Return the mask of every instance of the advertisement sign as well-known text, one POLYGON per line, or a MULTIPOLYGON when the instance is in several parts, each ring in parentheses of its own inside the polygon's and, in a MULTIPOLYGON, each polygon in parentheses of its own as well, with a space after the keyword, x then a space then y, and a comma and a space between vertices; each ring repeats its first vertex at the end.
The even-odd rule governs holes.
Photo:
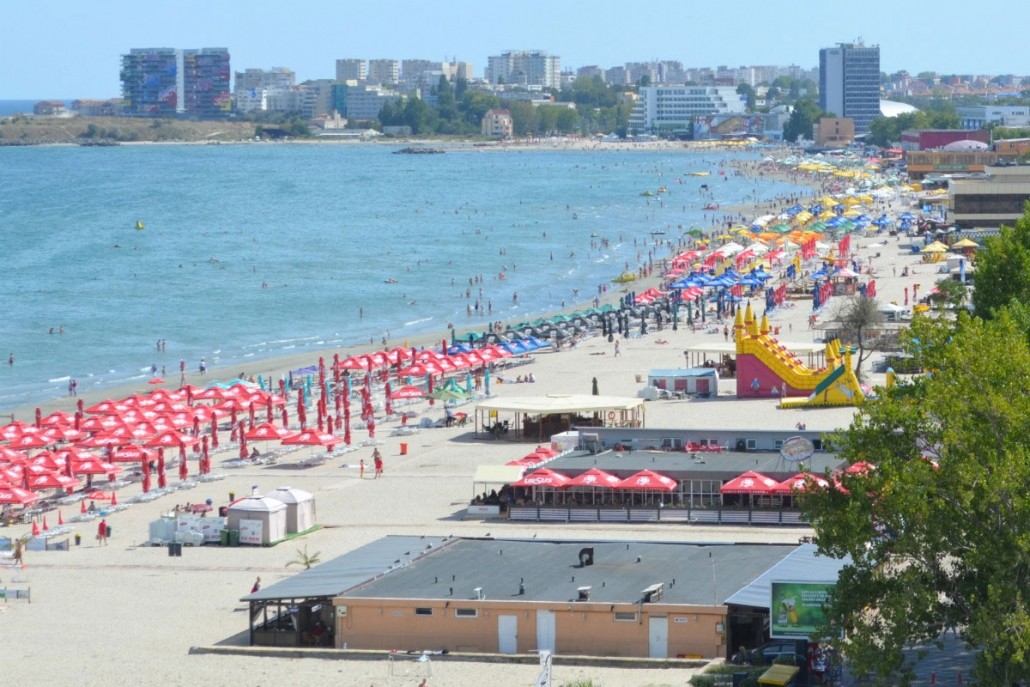
POLYGON ((780 454, 783 459, 792 462, 801 462, 812 457, 815 451, 814 444, 806 438, 801 436, 795 436, 787 439, 781 444, 780 454))
POLYGON ((264 542, 262 541, 263 529, 263 522, 259 520, 240 519, 240 544, 253 544, 260 545, 264 542))
POLYGON ((806 582, 772 581, 771 586, 770 623, 770 637, 777 639, 809 638, 818 633, 825 623, 825 606, 830 592, 836 584, 832 582, 806 582))

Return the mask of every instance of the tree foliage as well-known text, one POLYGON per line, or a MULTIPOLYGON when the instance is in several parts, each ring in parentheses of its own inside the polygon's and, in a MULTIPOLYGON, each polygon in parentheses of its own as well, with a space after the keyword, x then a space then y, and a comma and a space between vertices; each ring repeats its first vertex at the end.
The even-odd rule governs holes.
POLYGON ((901 132, 911 129, 954 129, 959 127, 959 120, 953 108, 949 109, 933 110, 926 112, 920 111, 908 113, 903 113, 893 117, 878 117, 873 119, 870 125, 870 134, 872 142, 879 146, 886 147, 901 141, 901 132))
POLYGON ((813 133, 813 125, 825 114, 814 100, 808 97, 797 100, 790 117, 784 126, 784 139, 788 141, 795 141, 799 138, 810 138, 813 133))
POLYGON ((1030 307, 1030 204, 1028 204, 1022 218, 1016 221, 1014 228, 1002 227, 999 235, 985 239, 983 248, 977 252, 976 287, 971 298, 975 312, 979 317, 988 318, 1004 306, 1009 306, 1014 302, 1030 307))
POLYGON ((856 295, 846 297, 838 301, 833 312, 829 315, 828 322, 836 324, 841 333, 844 343, 854 344, 858 353, 853 357, 856 375, 861 379, 863 362, 877 349, 878 332, 882 327, 885 317, 879 310, 876 301, 863 295, 856 295))
POLYGON ((834 435, 831 442, 848 463, 866 462, 876 467, 839 476, 842 488, 811 489, 802 496, 803 508, 814 524, 821 553, 839 557, 850 556, 828 606, 828 634, 843 637, 843 651, 856 673, 877 675, 883 684, 909 681, 912 668, 902 651, 913 643, 934 642, 946 628, 957 628, 960 638, 979 651, 975 676, 981 685, 1005 687, 1030 679, 1030 445, 1027 441, 1030 425, 1030 351, 1025 334, 1004 308, 988 321, 961 312, 956 322, 916 318, 904 347, 930 374, 899 384, 865 403, 849 428, 834 435))

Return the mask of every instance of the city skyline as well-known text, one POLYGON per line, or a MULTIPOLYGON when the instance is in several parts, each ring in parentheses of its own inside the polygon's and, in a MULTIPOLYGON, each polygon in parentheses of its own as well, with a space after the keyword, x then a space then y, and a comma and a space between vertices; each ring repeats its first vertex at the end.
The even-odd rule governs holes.
MULTIPOLYGON (((131 0, 100 0, 95 3, 56 2, 40 6, 23 3, 5 9, 7 26, 46 27, 45 36, 38 31, 10 31, 0 45, 0 62, 6 66, 0 84, 0 99, 107 98, 120 96, 119 57, 134 48, 228 48, 234 72, 249 68, 290 67, 299 81, 334 77, 335 59, 351 57, 472 61, 476 77, 482 77, 488 57, 509 50, 541 50, 560 58, 563 71, 591 65, 607 68, 631 62, 675 60, 687 67, 795 64, 807 70, 818 64, 820 48, 858 40, 881 47, 881 71, 935 71, 942 74, 1019 74, 1027 65, 1007 63, 1011 51, 975 49, 969 45, 970 24, 961 20, 965 7, 951 0, 902 16, 896 3, 874 0, 862 4, 862 14, 845 15, 823 4, 798 9, 774 8, 749 0, 733 5, 732 15, 708 4, 673 4, 651 12, 628 12, 624 3, 601 0, 585 11, 578 3, 528 0, 509 16, 486 15, 480 2, 449 0, 445 9, 408 0, 389 4, 390 13, 364 5, 345 6, 316 0, 301 13, 284 17, 281 4, 258 0, 245 4, 181 0, 173 14, 131 0)), ((1014 0, 996 2, 994 15, 1012 20, 991 23, 990 46, 1015 44, 1030 10, 1014 0)))

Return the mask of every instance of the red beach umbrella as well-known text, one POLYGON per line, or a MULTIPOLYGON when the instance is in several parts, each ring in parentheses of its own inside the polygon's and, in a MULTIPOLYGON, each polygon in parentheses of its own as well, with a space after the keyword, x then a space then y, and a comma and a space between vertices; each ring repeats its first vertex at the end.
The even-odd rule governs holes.
POLYGON ((544 486, 556 488, 564 488, 570 485, 571 479, 563 474, 555 472, 547 468, 540 468, 524 476, 520 479, 512 484, 512 486, 521 487, 527 487, 544 486))
POLYGON ((180 459, 178 469, 178 474, 180 481, 185 481, 188 477, 189 474, 188 469, 188 464, 185 453, 184 447, 180 449, 180 459))
POLYGON ((642 470, 619 482, 616 488, 626 490, 659 491, 666 491, 670 492, 676 489, 677 485, 676 480, 649 470, 642 470))

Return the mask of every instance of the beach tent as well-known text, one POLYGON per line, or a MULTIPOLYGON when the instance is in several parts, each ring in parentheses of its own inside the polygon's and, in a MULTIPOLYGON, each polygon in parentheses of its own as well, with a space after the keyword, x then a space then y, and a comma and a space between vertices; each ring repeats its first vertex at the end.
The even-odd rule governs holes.
POLYGON ((266 496, 255 496, 240 499, 229 505, 227 513, 227 529, 240 531, 240 543, 267 545, 284 540, 287 534, 287 506, 280 500, 266 496))
POLYGON ((287 486, 278 488, 268 494, 269 497, 277 499, 286 505, 286 530, 288 534, 302 533, 314 527, 316 523, 315 516, 315 500, 312 494, 302 490, 293 488, 287 486))

